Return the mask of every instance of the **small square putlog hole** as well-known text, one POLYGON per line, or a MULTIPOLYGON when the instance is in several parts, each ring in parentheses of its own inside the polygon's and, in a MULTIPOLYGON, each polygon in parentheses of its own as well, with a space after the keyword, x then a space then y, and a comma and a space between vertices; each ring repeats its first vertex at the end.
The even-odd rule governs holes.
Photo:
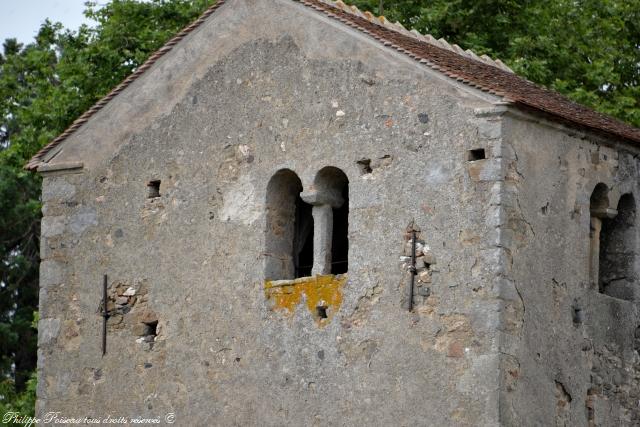
POLYGON ((371 163, 371 159, 367 159, 365 158, 358 161, 357 162, 358 165, 360 169, 361 175, 369 174, 372 173, 371 163))
POLYGON ((152 180, 147 184, 148 192, 148 198, 151 198, 149 199, 160 197, 160 187, 161 181, 159 180, 152 180))
POLYGON ((471 161, 469 162, 476 161, 486 159, 486 155, 485 150, 484 148, 480 148, 476 149, 468 150, 467 155, 467 161, 471 161))
POLYGON ((575 326, 582 324, 584 319, 584 315, 582 309, 579 307, 573 306, 572 309, 572 319, 575 326))
POLYGON ((320 305, 316 307, 316 312, 318 319, 327 319, 328 315, 327 314, 327 306, 320 305))
POLYGON ((151 336, 155 338, 157 335, 157 329, 158 321, 154 321, 150 322, 144 323, 145 327, 144 335, 147 336, 151 336))

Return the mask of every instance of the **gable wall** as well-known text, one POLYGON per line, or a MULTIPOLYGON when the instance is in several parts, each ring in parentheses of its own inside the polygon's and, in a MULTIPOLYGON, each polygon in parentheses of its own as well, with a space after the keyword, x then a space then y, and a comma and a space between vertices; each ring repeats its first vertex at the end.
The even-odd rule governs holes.
MULTIPOLYGON (((59 411, 66 416, 85 415, 161 416, 172 411, 181 422, 222 425, 397 424, 491 425, 497 423, 498 353, 498 305, 493 277, 502 260, 493 218, 501 180, 500 123, 494 117, 475 114, 489 104, 426 73, 421 68, 353 35, 288 2, 236 1, 225 6, 202 31, 220 51, 203 50, 197 72, 178 73, 179 66, 165 62, 111 104, 92 124, 71 138, 55 161, 83 160, 83 173, 46 173, 43 186, 43 205, 38 412, 59 411), (350 179, 349 271, 340 306, 325 327, 319 326, 301 302, 290 315, 266 299, 264 269, 265 194, 268 180, 280 168, 295 170, 308 191, 316 172, 328 165, 342 169, 350 179), (435 258, 429 297, 416 294, 414 314, 404 308, 408 273, 400 267, 399 257, 406 254, 405 229, 414 219, 435 258), (133 286, 137 299, 126 299, 127 313, 109 318, 106 356, 101 356, 102 320, 99 314, 102 274, 108 274, 110 294, 133 286), (143 322, 158 319, 158 337, 153 346, 138 339, 143 322), (467 149, 485 147, 489 159, 471 164, 466 161, 467 149), (161 199, 147 200, 147 181, 161 179, 161 199), (180 88, 171 104, 158 106, 165 98, 167 81, 180 88), (119 109, 146 96, 150 100, 149 109, 119 109), (362 175, 357 160, 371 158, 372 173, 362 175), (153 103, 149 85, 154 78, 159 90, 153 103)), ((183 50, 197 56, 201 51, 186 43, 183 50)))
POLYGON ((505 210, 503 241, 513 260, 505 276, 505 286, 516 290, 518 297, 509 306, 505 333, 501 341, 505 357, 502 364, 501 420, 507 425, 538 423, 545 425, 637 425, 640 415, 637 405, 639 389, 638 374, 640 321, 637 277, 635 302, 601 294, 589 279, 590 227, 590 197, 597 183, 604 183, 610 188, 609 199, 614 210, 621 195, 631 192, 638 201, 638 163, 630 149, 611 141, 606 145, 580 134, 541 124, 534 118, 506 116, 504 134, 505 152, 510 152, 504 202, 505 210))

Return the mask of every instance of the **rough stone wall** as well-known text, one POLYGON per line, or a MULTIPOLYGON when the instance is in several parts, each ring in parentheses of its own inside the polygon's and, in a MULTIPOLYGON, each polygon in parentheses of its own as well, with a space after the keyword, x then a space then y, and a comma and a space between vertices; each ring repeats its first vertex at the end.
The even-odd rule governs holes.
MULTIPOLYGON (((504 358, 502 362, 501 419, 505 425, 593 425, 604 426, 639 425, 640 357, 638 351, 639 301, 634 297, 626 300, 601 293, 590 275, 590 196, 599 182, 607 185, 610 208, 615 209, 621 196, 630 193, 638 200, 638 165, 635 151, 613 141, 605 143, 593 137, 589 139, 576 132, 568 132, 528 117, 507 115, 504 119, 503 141, 505 153, 510 153, 506 166, 504 200, 505 216, 502 222, 503 244, 509 255, 505 285, 515 290, 520 299, 511 304, 504 314, 512 317, 513 322, 507 322, 501 339, 504 358)), ((637 222, 624 233, 637 233, 637 222)))
POLYGON ((64 147, 52 163, 83 160, 82 173, 49 172, 44 176, 38 412, 59 411, 66 416, 160 416, 172 411, 181 425, 436 425, 498 425, 499 326, 506 297, 495 277, 503 268, 506 251, 499 244, 502 178, 501 124, 486 101, 390 51, 290 2, 237 0, 223 7, 207 27, 185 42, 182 53, 167 57, 115 100, 64 147), (266 185, 275 172, 286 167, 300 176, 304 191, 311 187, 315 174, 325 166, 339 167, 349 178, 349 270, 341 287, 341 304, 332 316, 319 323, 301 300, 291 311, 278 309, 265 282, 266 185), (407 226, 418 227, 423 263, 412 314, 405 309, 407 284, 407 226), (181 89, 166 111, 150 106, 137 116, 136 103, 146 103, 151 92, 163 101, 170 84, 181 89), (101 306, 103 273, 109 277, 107 355, 101 356, 102 327, 101 306), (216 52, 198 57, 197 74, 179 75, 175 61, 190 61, 217 40, 222 47, 216 52), (147 182, 160 180, 159 197, 149 198, 147 182), (469 156, 469 149, 485 149, 486 159, 469 156), (131 112, 131 120, 121 120, 121 111, 131 112))

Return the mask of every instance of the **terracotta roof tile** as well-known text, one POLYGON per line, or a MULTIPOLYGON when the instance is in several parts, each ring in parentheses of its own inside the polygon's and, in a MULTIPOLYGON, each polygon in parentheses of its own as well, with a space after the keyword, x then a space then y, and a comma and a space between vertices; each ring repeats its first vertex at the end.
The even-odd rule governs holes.
POLYGON ((340 2, 332 2, 328 0, 293 0, 314 8, 333 18, 349 21, 351 27, 356 28, 372 36, 384 44, 408 54, 420 62, 456 80, 461 81, 487 92, 503 97, 508 101, 527 110, 533 110, 549 115, 551 119, 591 129, 603 133, 610 134, 635 143, 640 142, 640 130, 611 117, 574 102, 556 92, 546 89, 512 73, 500 60, 493 61, 488 58, 479 58, 474 54, 466 54, 457 45, 452 46, 442 39, 438 40, 439 45, 431 41, 428 36, 422 36, 427 42, 416 36, 397 31, 389 26, 379 24, 380 20, 372 18, 368 19, 347 11, 340 6, 340 2))
MULTIPOLYGON (((300 3, 367 34, 383 44, 406 54, 420 63, 440 72, 451 78, 500 97, 522 109, 544 114, 552 120, 615 136, 634 143, 640 143, 640 130, 613 118, 576 103, 557 93, 544 88, 516 75, 504 64, 499 60, 493 60, 485 55, 478 57, 474 52, 462 50, 457 44, 452 46, 442 39, 436 40, 431 36, 407 30, 398 23, 394 24, 381 17, 375 17, 369 12, 362 12, 353 6, 347 6, 340 1, 334 2, 327 0, 290 0, 300 3)), ((219 7, 229 0, 220 0, 205 11, 203 15, 183 30, 155 53, 142 65, 118 86, 76 120, 72 125, 35 155, 24 168, 31 170, 37 169, 45 155, 67 138, 85 123, 98 111, 148 69, 161 57, 188 34, 198 27, 219 7)))

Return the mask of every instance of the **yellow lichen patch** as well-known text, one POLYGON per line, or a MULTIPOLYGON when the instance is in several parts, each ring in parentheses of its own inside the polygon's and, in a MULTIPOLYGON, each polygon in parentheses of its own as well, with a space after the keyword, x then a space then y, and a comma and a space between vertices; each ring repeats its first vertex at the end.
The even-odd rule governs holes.
POLYGON ((301 301, 305 294, 307 308, 319 325, 323 326, 331 321, 334 314, 338 312, 342 301, 342 289, 347 279, 346 275, 319 275, 312 277, 308 277, 291 280, 265 281, 265 297, 273 302, 274 309, 282 310, 290 315, 294 313, 296 307, 301 301))

